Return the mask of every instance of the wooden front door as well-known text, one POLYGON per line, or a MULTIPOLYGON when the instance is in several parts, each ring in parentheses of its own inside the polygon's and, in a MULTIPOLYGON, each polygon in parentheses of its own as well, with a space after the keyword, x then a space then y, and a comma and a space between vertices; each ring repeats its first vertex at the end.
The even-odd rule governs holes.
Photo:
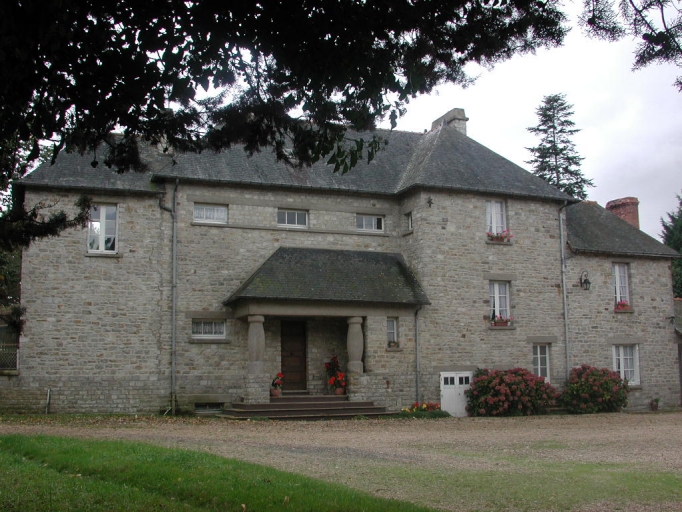
POLYGON ((303 390, 307 389, 306 369, 306 325, 304 321, 281 321, 281 370, 284 376, 283 390, 303 390))

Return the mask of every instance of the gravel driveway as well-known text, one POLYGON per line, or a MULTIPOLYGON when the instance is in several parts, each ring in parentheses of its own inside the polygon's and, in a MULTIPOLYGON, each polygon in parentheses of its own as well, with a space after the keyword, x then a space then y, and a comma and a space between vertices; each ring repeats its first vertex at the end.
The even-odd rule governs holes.
MULTIPOLYGON (((453 498, 446 490, 425 504, 422 486, 405 478, 393 483, 386 476, 385 467, 430 469, 437 473, 463 469, 499 471, 506 458, 608 464, 626 463, 640 471, 664 471, 682 475, 682 412, 642 414, 612 414, 577 416, 552 416, 521 418, 452 418, 436 420, 363 420, 306 422, 282 421, 236 421, 205 418, 121 417, 92 416, 59 418, 45 417, 0 417, 0 434, 16 433, 73 436, 103 439, 137 440, 172 447, 206 451, 218 455, 258 463, 324 480, 333 481, 380 496, 409 500, 448 510, 467 510, 466 503, 453 498)), ((682 511, 681 503, 646 505, 629 504, 625 509, 605 502, 583 510, 611 510, 682 511)))

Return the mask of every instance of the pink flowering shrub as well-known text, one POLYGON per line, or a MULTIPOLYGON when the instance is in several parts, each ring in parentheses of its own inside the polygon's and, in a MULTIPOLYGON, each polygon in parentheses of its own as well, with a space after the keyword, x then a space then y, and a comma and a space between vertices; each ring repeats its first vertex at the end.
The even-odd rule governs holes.
POLYGON ((545 382, 544 377, 540 377, 523 368, 515 368, 505 371, 482 369, 478 369, 475 373, 470 389, 464 391, 467 398, 467 409, 469 416, 513 416, 537 414, 545 413, 548 407, 552 406, 559 394, 549 383, 545 382))
POLYGON ((567 385, 560 399, 560 403, 570 412, 579 414, 586 413, 609 412, 617 412, 627 405, 628 389, 628 382, 623 380, 618 373, 605 368, 600 369, 584 364, 582 366, 572 369, 567 385))

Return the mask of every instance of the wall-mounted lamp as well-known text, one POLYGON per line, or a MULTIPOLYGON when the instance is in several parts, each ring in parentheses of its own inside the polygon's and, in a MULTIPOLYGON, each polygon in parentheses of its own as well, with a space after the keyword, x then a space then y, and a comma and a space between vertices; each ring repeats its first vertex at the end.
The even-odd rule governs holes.
POLYGON ((427 203, 429 207, 430 208, 431 208, 434 202, 431 196, 430 195, 427 199, 427 203))
POLYGON ((589 291, 590 289, 591 283, 588 277, 588 273, 587 271, 583 271, 580 277, 580 285, 584 290, 589 291))

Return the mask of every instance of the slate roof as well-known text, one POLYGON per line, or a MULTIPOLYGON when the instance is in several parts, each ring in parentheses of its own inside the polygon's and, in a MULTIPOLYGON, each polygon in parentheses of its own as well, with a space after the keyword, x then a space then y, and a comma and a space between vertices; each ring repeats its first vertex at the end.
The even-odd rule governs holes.
POLYGON ((571 249, 575 252, 610 254, 616 255, 673 258, 681 257, 679 253, 656 240, 606 209, 591 201, 584 201, 567 207, 567 241, 571 249))
POLYGON ((407 305, 430 304, 429 300, 401 254, 376 252, 280 247, 246 282, 225 301, 225 306, 241 299, 260 299, 303 300, 407 305))
MULTIPOLYGON (((153 181, 175 180, 330 190, 392 195, 420 186, 454 190, 483 192, 563 201, 572 199, 554 187, 461 133, 453 126, 443 126, 426 134, 396 131, 377 130, 376 134, 386 139, 389 145, 370 163, 361 162, 347 174, 333 173, 333 167, 320 162, 308 168, 295 169, 275 160, 274 154, 267 150, 249 157, 239 145, 219 153, 208 152, 173 155, 163 154, 154 148, 141 148, 142 159, 150 164, 151 171, 147 177, 130 173, 119 175, 107 170, 102 163, 96 170, 89 165, 94 155, 61 154, 54 166, 41 166, 22 181, 27 186, 45 186, 143 191, 155 190, 153 181)), ((363 136, 368 139, 372 133, 360 134, 348 132, 347 137, 363 136)))
MULTIPOLYGON (((162 184, 152 182, 150 174, 146 173, 127 172, 119 174, 104 165, 102 161, 104 157, 101 152, 96 156, 92 152, 81 155, 76 152, 70 152, 62 151, 54 165, 44 164, 28 175, 20 182, 27 186, 95 191, 116 191, 128 193, 156 193, 163 189, 162 184), (94 169, 91 164, 96 159, 100 162, 94 169)), ((145 160, 151 160, 148 156, 145 160)))

